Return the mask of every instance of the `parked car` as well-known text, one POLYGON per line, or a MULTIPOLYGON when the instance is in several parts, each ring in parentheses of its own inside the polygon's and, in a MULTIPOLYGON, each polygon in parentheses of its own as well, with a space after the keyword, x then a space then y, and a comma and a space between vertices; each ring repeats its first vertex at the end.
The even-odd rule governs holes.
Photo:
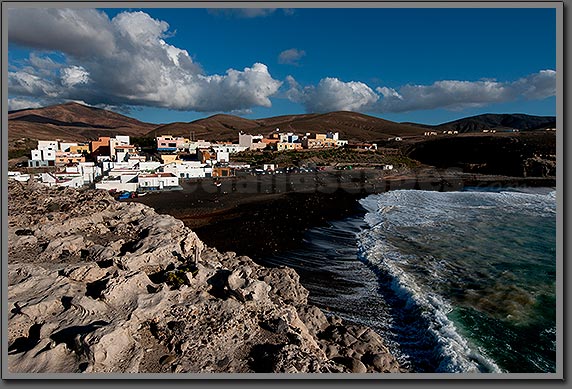
POLYGON ((118 199, 123 200, 123 199, 127 199, 131 198, 131 193, 129 192, 124 192, 119 195, 118 199))

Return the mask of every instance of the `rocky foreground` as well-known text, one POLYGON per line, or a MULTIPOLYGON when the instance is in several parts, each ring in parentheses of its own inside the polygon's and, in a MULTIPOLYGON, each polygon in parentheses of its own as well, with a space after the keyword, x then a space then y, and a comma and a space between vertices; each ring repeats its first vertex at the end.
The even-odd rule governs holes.
MULTIPOLYGON (((72 373, 155 373, 350 372, 403 372, 377 333, 368 328, 346 323, 334 316, 327 317, 318 308, 307 304, 308 291, 301 286, 297 273, 288 268, 266 268, 232 252, 222 253, 203 244, 193 232, 172 216, 160 215, 143 204, 117 202, 105 191, 53 188, 15 182, 9 184, 8 331, 8 366, 11 373, 67 372, 72 373)), ((265 239, 263 233, 251 239, 265 239)))

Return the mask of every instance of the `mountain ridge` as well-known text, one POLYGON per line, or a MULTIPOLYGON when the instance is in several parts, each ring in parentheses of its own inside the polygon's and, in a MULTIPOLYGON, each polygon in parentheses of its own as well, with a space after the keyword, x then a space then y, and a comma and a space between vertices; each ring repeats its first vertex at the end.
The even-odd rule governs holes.
POLYGON ((461 132, 479 132, 486 129, 508 130, 512 128, 527 130, 555 127, 556 121, 555 116, 536 116, 519 113, 515 114, 482 114, 434 125, 406 122, 400 123, 352 111, 337 111, 325 113, 312 113, 276 116, 257 119, 250 119, 228 114, 218 114, 188 122, 175 122, 163 124, 147 123, 109 110, 87 106, 74 102, 39 108, 34 108, 9 111, 8 120, 10 147, 18 139, 27 138, 35 140, 44 139, 64 139, 70 141, 87 141, 101 136, 128 135, 136 137, 153 137, 161 135, 183 136, 198 139, 225 141, 236 141, 240 130, 248 133, 265 135, 279 128, 284 132, 313 133, 331 131, 339 132, 341 139, 357 142, 379 142, 395 136, 420 137, 428 130, 439 131, 455 130, 461 132))

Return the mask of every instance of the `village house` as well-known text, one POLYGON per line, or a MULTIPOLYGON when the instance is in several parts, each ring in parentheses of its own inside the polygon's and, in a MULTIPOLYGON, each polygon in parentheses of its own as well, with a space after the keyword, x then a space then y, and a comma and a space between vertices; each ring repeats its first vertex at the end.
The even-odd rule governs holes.
POLYGON ((65 167, 65 172, 69 174, 78 174, 82 176, 84 184, 90 184, 94 182, 95 178, 102 175, 102 170, 100 167, 96 166, 94 162, 79 162, 81 163, 70 164, 65 167))
POLYGON ((96 189, 100 189, 122 191, 136 191, 139 185, 138 182, 138 177, 140 173, 139 169, 136 167, 130 167, 125 163, 115 163, 112 169, 108 170, 108 175, 104 177, 101 181, 95 184, 96 189))
POLYGON ((291 150, 299 150, 303 148, 303 145, 299 135, 298 135, 291 132, 287 133, 279 133, 279 142, 275 143, 278 151, 291 150))
POLYGON ((64 152, 71 152, 70 148, 74 146, 76 146, 77 148, 78 144, 77 143, 67 142, 59 142, 59 151, 64 152))
POLYGON ((161 172, 163 173, 143 174, 139 174, 139 187, 143 190, 161 190, 170 188, 171 189, 179 187, 179 180, 174 174, 167 172, 161 172))
POLYGON ((189 153, 194 153, 199 149, 207 149, 211 147, 212 146, 211 142, 210 142, 203 140, 198 140, 196 141, 190 141, 188 144, 188 149, 189 153))
POLYGON ((76 173, 58 172, 60 173, 42 173, 41 178, 41 184, 51 187, 56 186, 63 187, 67 187, 78 188, 84 185, 83 175, 76 173))
POLYGON ((278 151, 291 150, 299 150, 303 149, 303 146, 301 141, 298 141, 290 143, 284 142, 280 142, 276 143, 276 146, 278 151))
POLYGON ((263 141, 264 138, 263 135, 254 135, 246 134, 241 131, 239 134, 239 141, 238 145, 247 149, 252 150, 256 150, 263 149, 267 146, 263 141))
POLYGON ((174 137, 171 135, 163 135, 156 138, 157 146, 157 151, 162 152, 174 152, 179 150, 183 150, 189 147, 190 140, 182 137, 174 137))
POLYGON ((230 154, 229 152, 219 151, 217 152, 216 153, 216 159, 217 163, 226 163, 230 162, 230 154))
POLYGON ((109 146, 111 137, 99 137, 98 140, 91 141, 90 144, 90 153, 92 157, 103 156, 111 156, 109 146))
POLYGON ((263 164, 263 170, 266 171, 275 171, 276 167, 276 165, 274 164, 263 164))
POLYGON ((125 162, 131 159, 138 160, 139 154, 135 146, 131 145, 125 145, 121 144, 123 145, 118 145, 114 146, 114 154, 112 154, 116 162, 125 162))
POLYGON ((212 177, 228 177, 235 176, 235 171, 234 169, 227 166, 225 167, 213 167, 212 170, 212 177))
POLYGON ((226 152, 232 154, 238 153, 244 151, 248 149, 247 147, 238 145, 239 144, 227 143, 221 143, 219 144, 215 144, 211 145, 210 149, 216 153, 219 152, 226 152))
POLYGON ((31 177, 30 174, 20 173, 22 172, 16 171, 8 171, 8 180, 14 180, 20 182, 28 182, 31 177))
POLYGON ((85 143, 81 144, 79 144, 70 146, 69 151, 70 153, 75 154, 88 154, 90 149, 90 148, 89 144, 85 143))
POLYGON ((57 141, 43 141, 39 140, 38 143, 37 149, 31 150, 31 158, 28 162, 28 167, 36 167, 55 166, 56 158, 56 153, 59 149, 57 141))
POLYGON ((122 176, 106 176, 99 182, 95 184, 96 189, 110 190, 119 191, 127 191, 132 192, 137 191, 139 185, 137 177, 133 178, 126 182, 122 176))
POLYGON ((163 164, 161 162, 155 161, 141 161, 138 163, 138 167, 141 172, 154 172, 160 168, 163 164))
POLYGON ((161 160, 164 165, 174 163, 179 163, 183 160, 181 160, 179 155, 177 154, 161 154, 160 156, 161 160))
POLYGON ((212 167, 202 163, 199 161, 182 161, 179 163, 171 163, 163 166, 163 172, 170 173, 180 178, 203 178, 212 176, 212 167))
POLYGON ((117 135, 116 136, 109 139, 109 155, 113 157, 113 156, 117 154, 116 150, 118 147, 131 145, 130 144, 130 136, 117 135))
POLYGON ((325 134, 318 133, 313 135, 307 133, 302 141, 303 147, 308 149, 323 148, 331 148, 340 147, 348 143, 347 141, 339 139, 339 133, 330 131, 325 134))
POLYGON ((66 165, 72 163, 76 163, 85 162, 85 156, 82 154, 74 154, 67 152, 57 151, 56 153, 56 157, 55 164, 60 166, 62 165, 66 165))

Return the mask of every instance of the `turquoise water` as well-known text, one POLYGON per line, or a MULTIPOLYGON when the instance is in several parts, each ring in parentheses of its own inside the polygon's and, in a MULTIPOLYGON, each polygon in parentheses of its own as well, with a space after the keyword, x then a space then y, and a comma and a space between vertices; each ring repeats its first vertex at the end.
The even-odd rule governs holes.
POLYGON ((547 187, 522 192, 512 190, 447 192, 407 190, 372 195, 360 201, 367 212, 344 220, 331 222, 329 226, 312 229, 305 234, 304 249, 276 255, 263 261, 268 265, 288 265, 300 272, 302 284, 310 290, 310 302, 345 319, 372 327, 385 338, 391 350, 403 365, 415 372, 554 372, 556 356, 556 311, 555 292, 556 270, 556 193, 547 187))
MULTIPOLYGON (((426 368, 435 366, 435 371, 526 372, 554 372, 556 355, 556 314, 555 293, 556 271, 556 196, 555 191, 537 190, 537 194, 512 191, 492 192, 466 191, 460 192, 396 191, 368 197, 360 202, 369 211, 365 218, 369 227, 358 234, 359 256, 387 278, 394 305, 404 300, 408 315, 424 317, 428 328, 418 328, 434 338, 439 364, 424 363, 426 368)), ((408 324, 396 322, 396 327, 408 324)))

